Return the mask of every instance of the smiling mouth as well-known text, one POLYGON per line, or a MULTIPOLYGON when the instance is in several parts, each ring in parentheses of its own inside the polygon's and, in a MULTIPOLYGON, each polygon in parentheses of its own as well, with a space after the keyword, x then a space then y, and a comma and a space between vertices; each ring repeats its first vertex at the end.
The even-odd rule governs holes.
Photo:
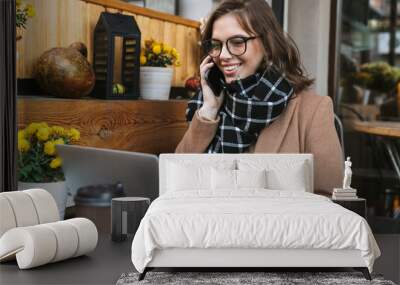
POLYGON ((223 69, 226 73, 230 74, 237 71, 241 64, 234 64, 236 65, 231 65, 223 67, 223 69))

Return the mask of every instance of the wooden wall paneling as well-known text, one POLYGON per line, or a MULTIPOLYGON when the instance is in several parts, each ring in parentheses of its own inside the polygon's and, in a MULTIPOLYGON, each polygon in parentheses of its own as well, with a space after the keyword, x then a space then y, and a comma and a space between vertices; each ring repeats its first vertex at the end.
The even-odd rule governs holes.
MULTIPOLYGON (((25 64, 24 64, 26 60, 25 51, 25 41, 21 40, 18 40, 16 44, 17 59, 16 62, 16 74, 20 77, 22 78, 25 73, 25 64)), ((24 37, 25 35, 24 30, 20 30, 22 31, 20 31, 16 32, 24 37)))
POLYGON ((38 57, 46 50, 57 45, 56 30, 56 25, 48 25, 49 21, 56 23, 57 21, 57 7, 58 1, 40 0, 29 0, 25 2, 31 4, 36 8, 36 17, 28 19, 27 27, 19 44, 21 48, 19 52, 19 57, 18 61, 21 63, 17 72, 19 78, 27 78, 32 77, 33 71, 33 66, 38 57))
POLYGON ((87 22, 86 3, 82 1, 57 0, 58 3, 57 8, 57 28, 56 32, 57 38, 57 46, 62 47, 67 47, 74 42, 85 42, 86 38, 86 27, 85 23, 87 22))
MULTIPOLYGON (((59 16, 57 8, 61 0, 54 1, 48 0, 40 1, 42 0, 35 0, 36 4, 41 3, 41 8, 36 9, 37 13, 34 19, 39 23, 35 26, 35 30, 32 34, 32 38, 26 38, 26 44, 29 45, 34 42, 36 47, 31 54, 28 53, 29 57, 29 61, 26 62, 26 66, 27 76, 28 78, 32 74, 32 70, 37 59, 46 51, 52 48, 60 45, 58 31, 59 33, 59 16), (39 40, 35 38, 39 36, 39 40), (40 39, 41 36, 44 39, 40 39)), ((64 25, 67 23, 63 23, 64 25)))
POLYGON ((177 25, 176 30, 176 47, 181 57, 181 66, 175 69, 175 82, 176 86, 184 86, 184 81, 186 77, 187 65, 187 59, 188 55, 186 49, 186 30, 184 26, 182 25, 177 25))
MULTIPOLYGON (((36 0, 35 2, 44 4, 41 9, 37 9, 37 13, 34 19, 38 18, 39 23, 36 27, 35 35, 40 35, 44 36, 43 42, 40 44, 42 45, 39 51, 39 55, 48 49, 55 47, 60 45, 58 32, 59 30, 59 16, 57 7, 62 0, 55 0, 57 1, 48 0, 40 1, 42 0, 36 0)), ((31 43, 28 39, 27 44, 31 43)), ((62 23, 65 25, 68 23, 62 23)))
POLYGON ((165 21, 163 24, 163 32, 162 30, 163 38, 164 42, 168 44, 172 47, 176 47, 176 24, 168 22, 165 21))
POLYGON ((191 28, 192 29, 186 29, 187 33, 186 50, 187 55, 186 62, 187 69, 186 74, 188 77, 197 74, 199 74, 200 56, 200 48, 199 44, 198 44, 200 40, 199 35, 195 29, 191 28))
POLYGON ((149 21, 149 25, 148 29, 149 33, 153 39, 159 42, 162 42, 164 37, 163 36, 163 21, 156 19, 150 19, 149 21))
POLYGON ((150 18, 145 17, 138 15, 136 16, 137 23, 141 32, 141 38, 142 44, 144 47, 144 41, 151 38, 150 29, 150 18))
MULTIPOLYGON (((33 19, 28 19, 27 25, 25 30, 23 29, 20 30, 22 35, 22 39, 17 42, 17 65, 16 67, 17 77, 21 78, 25 78, 27 73, 26 68, 27 64, 25 63, 29 61, 28 56, 28 50, 26 47, 26 43, 27 43, 26 39, 29 35, 33 33, 34 31, 33 23, 37 21, 34 17, 33 19)), ((36 3, 31 0, 26 2, 27 3, 35 5, 35 9, 37 9, 36 3)))
POLYGON ((88 49, 88 59, 90 63, 93 63, 93 38, 94 30, 99 18, 101 13, 105 11, 105 8, 101 6, 92 4, 91 3, 87 3, 86 10, 87 17, 86 28, 86 38, 85 42, 88 49))
MULTIPOLYGON (((163 34, 164 42, 173 47, 177 48, 176 43, 176 28, 177 24, 168 22, 165 21, 163 27, 163 34)), ((172 85, 175 86, 179 85, 178 84, 177 77, 177 69, 180 67, 174 67, 174 72, 172 85)))

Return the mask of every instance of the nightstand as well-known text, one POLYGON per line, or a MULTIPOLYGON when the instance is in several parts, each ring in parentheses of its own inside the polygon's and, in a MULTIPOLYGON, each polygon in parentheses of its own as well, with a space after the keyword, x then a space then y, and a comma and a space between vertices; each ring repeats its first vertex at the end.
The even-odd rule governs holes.
POLYGON ((332 199, 333 202, 338 204, 345 208, 350 210, 358 214, 364 218, 366 219, 366 199, 362 198, 354 198, 356 199, 346 200, 340 200, 332 199))

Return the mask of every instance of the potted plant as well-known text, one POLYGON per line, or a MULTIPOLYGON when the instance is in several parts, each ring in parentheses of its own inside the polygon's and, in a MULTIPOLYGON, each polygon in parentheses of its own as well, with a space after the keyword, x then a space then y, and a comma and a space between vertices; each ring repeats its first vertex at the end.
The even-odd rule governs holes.
POLYGON ((157 42, 152 39, 146 41, 140 57, 140 62, 141 66, 140 71, 140 92, 142 99, 168 100, 170 91, 173 74, 173 70, 170 66, 174 65, 179 67, 179 54, 175 48, 173 48, 166 44, 157 42))
POLYGON ((387 63, 383 62, 373 62, 369 63, 366 63, 360 66, 359 70, 350 74, 349 80, 352 85, 356 85, 362 87, 368 95, 372 91, 374 92, 375 100, 378 101, 381 97, 381 101, 395 92, 398 82, 400 82, 400 68, 395 67, 391 66, 387 63))
POLYGON ((18 149, 19 153, 18 158, 18 189, 21 190, 36 188, 43 188, 52 194, 57 204, 61 219, 63 219, 67 200, 67 189, 63 172, 61 168, 62 162, 61 158, 57 155, 56 148, 56 144, 68 144, 80 140, 80 132, 76 129, 72 128, 67 130, 59 126, 49 126, 43 122, 39 123, 33 122, 25 128, 18 131, 18 149))
POLYGON ((16 39, 17 41, 21 39, 22 39, 22 35, 23 31, 26 27, 26 25, 28 18, 31 18, 35 16, 35 10, 33 6, 34 5, 23 3, 22 0, 16 0, 16 22, 17 34, 16 39))

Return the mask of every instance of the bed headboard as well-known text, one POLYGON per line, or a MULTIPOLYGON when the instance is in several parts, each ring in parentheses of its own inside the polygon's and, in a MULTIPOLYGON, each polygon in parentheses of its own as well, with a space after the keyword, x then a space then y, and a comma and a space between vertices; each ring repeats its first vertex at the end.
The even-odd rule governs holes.
POLYGON ((312 193, 314 189, 313 184, 314 179, 313 162, 313 154, 178 154, 172 153, 170 154, 160 154, 159 159, 159 193, 160 195, 166 192, 167 190, 166 186, 168 165, 170 162, 177 163, 182 163, 186 165, 201 166, 213 165, 223 162, 229 164, 233 164, 236 170, 239 162, 252 160, 261 162, 266 165, 270 164, 275 166, 280 164, 283 168, 286 165, 290 165, 303 162, 306 166, 307 172, 305 179, 308 180, 306 191, 312 193))

